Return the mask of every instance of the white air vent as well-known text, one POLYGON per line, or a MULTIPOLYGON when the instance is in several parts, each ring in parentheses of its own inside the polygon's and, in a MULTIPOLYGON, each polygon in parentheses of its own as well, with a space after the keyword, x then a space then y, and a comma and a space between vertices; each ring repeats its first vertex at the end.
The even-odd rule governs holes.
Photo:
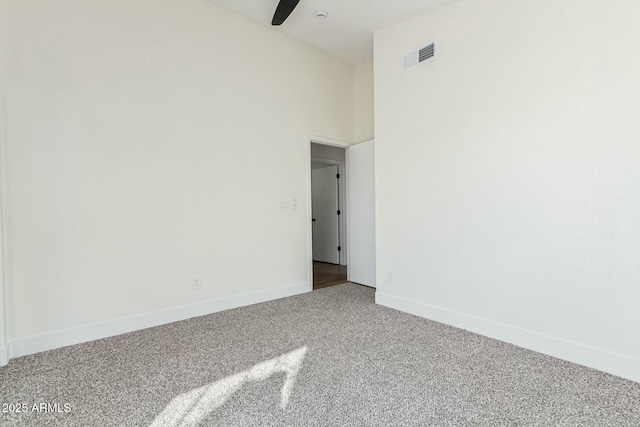
POLYGON ((435 43, 432 43, 419 49, 404 56, 404 70, 414 66, 425 61, 435 58, 435 43))

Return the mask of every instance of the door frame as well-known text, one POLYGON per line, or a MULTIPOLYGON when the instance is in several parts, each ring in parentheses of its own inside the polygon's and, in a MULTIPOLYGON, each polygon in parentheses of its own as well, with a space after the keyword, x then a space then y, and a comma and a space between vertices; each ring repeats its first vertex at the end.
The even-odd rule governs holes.
MULTIPOLYGON (((312 209, 312 205, 311 164, 312 160, 311 153, 311 144, 314 143, 324 145, 337 147, 345 149, 345 162, 335 161, 331 164, 337 164, 340 171, 341 178, 345 184, 340 187, 344 189, 340 197, 344 202, 341 209, 348 213, 348 190, 347 180, 348 172, 346 169, 346 165, 348 157, 348 147, 352 144, 339 140, 308 134, 306 138, 306 181, 307 195, 306 199, 307 219, 307 239, 308 277, 309 291, 313 291, 313 272, 312 209), (342 167, 339 166, 342 162, 342 167)), ((349 225, 348 216, 346 213, 340 221, 344 226, 343 233, 341 233, 341 239, 344 243, 349 241, 349 225)), ((349 280, 349 264, 350 248, 346 245, 345 261, 347 265, 347 280, 349 280)), ((320 160, 327 162, 332 160, 317 158, 320 160)))

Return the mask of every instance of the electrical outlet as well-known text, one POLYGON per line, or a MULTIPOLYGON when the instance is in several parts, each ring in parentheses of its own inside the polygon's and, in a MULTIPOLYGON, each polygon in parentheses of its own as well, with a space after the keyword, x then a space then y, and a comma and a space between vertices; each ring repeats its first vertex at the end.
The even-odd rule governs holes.
POLYGON ((192 281, 192 290, 197 290, 201 289, 201 283, 199 278, 194 278, 192 281))

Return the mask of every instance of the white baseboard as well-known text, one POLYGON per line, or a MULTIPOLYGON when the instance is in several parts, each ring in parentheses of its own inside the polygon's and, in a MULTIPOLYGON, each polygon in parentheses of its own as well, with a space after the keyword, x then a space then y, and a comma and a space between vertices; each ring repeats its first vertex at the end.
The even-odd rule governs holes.
POLYGON ((454 311, 409 300, 403 298, 377 292, 375 299, 377 304, 466 330, 564 360, 609 373, 636 382, 640 382, 640 359, 638 359, 555 337, 533 332, 509 325, 454 311))
POLYGON ((1 347, 0 348, 0 366, 6 366, 8 363, 9 358, 8 355, 8 348, 4 346, 3 346, 1 347))
POLYGON ((162 311, 149 313, 115 320, 102 323, 88 325, 25 338, 10 342, 4 352, 6 359, 2 358, 2 348, 0 348, 0 366, 2 361, 45 351, 118 335, 191 318, 286 297, 308 292, 312 289, 309 283, 303 283, 289 286, 213 300, 162 311))

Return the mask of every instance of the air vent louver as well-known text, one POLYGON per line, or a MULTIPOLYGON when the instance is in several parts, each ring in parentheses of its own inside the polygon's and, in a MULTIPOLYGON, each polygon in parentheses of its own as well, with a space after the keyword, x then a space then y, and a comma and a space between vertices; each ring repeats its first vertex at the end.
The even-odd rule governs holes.
POLYGON ((430 45, 419 50, 419 62, 422 62, 435 56, 435 45, 434 43, 430 44, 430 45))
POLYGON ((431 59, 435 57, 435 43, 432 43, 424 47, 408 54, 404 56, 404 60, 403 62, 405 70, 418 64, 431 59))

